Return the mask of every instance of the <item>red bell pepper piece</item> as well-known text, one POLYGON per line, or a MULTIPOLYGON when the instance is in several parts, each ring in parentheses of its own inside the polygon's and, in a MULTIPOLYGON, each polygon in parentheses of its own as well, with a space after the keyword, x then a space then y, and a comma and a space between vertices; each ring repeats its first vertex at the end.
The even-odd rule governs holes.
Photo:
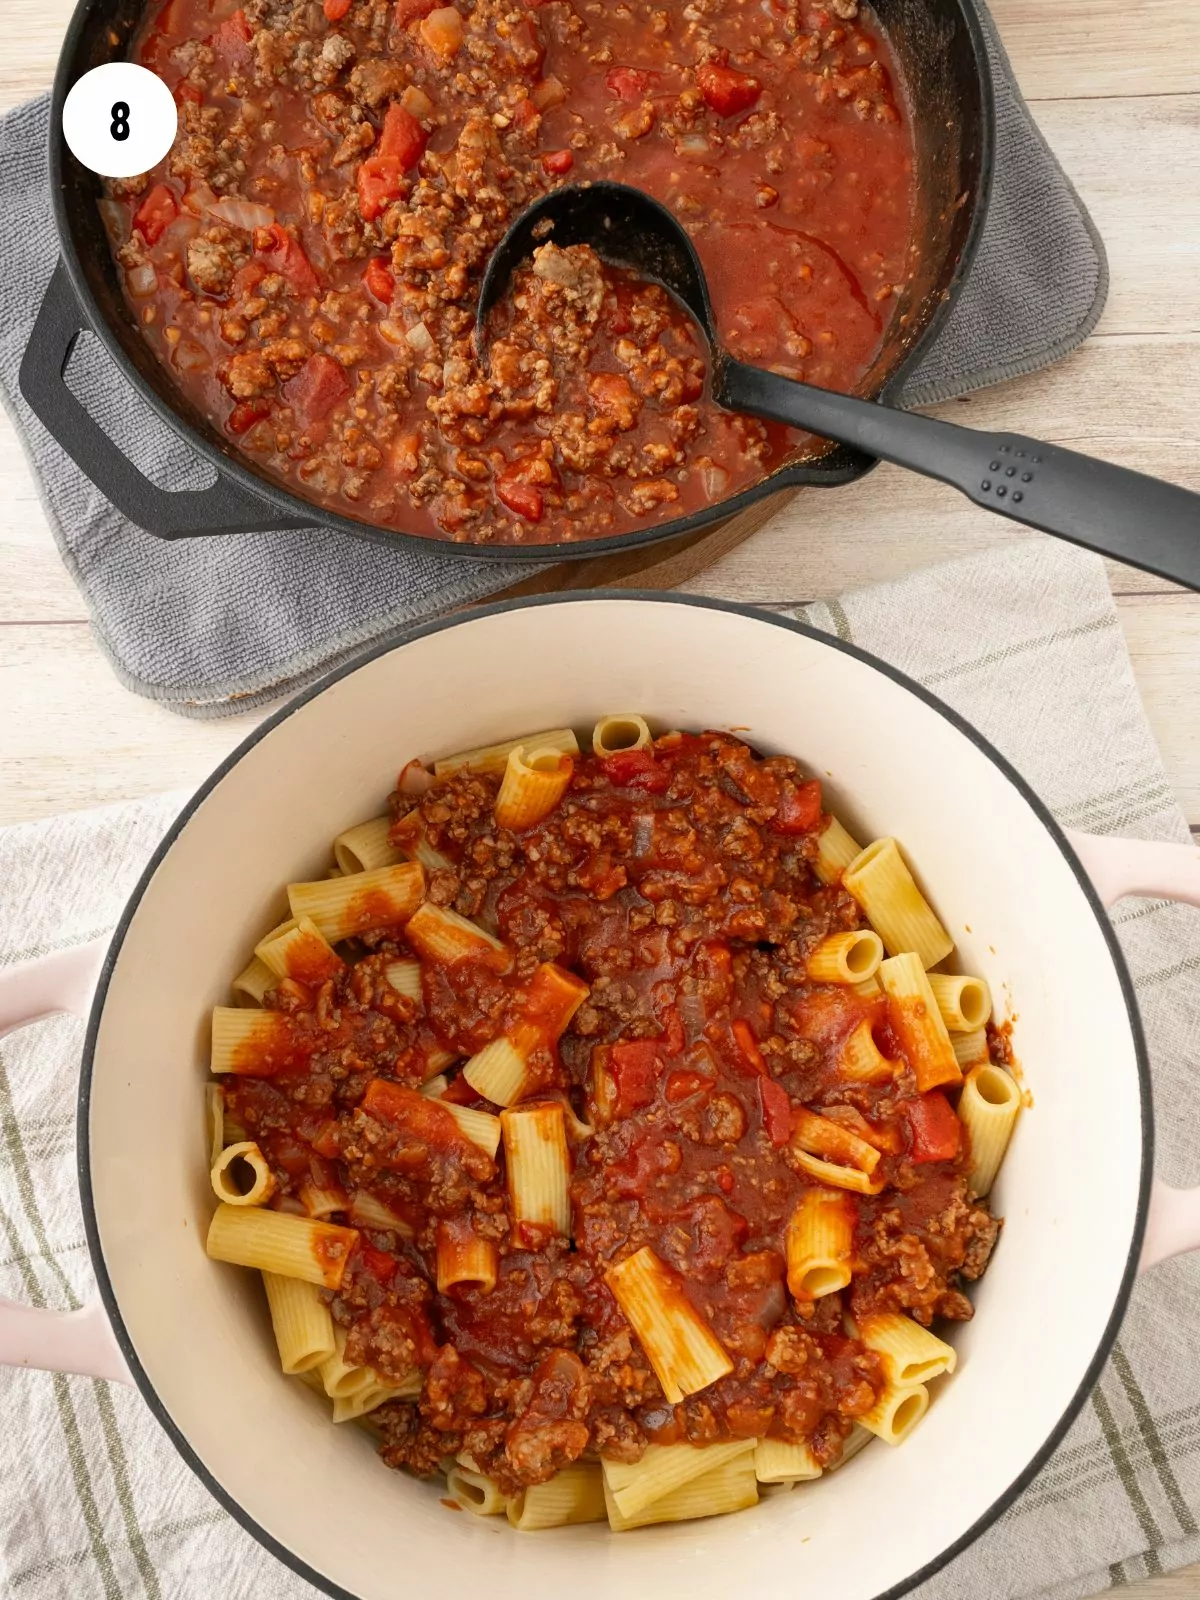
POLYGON ((350 11, 353 0, 324 0, 323 10, 326 18, 329 22, 334 23, 342 21, 350 11))
POLYGON ((781 1085, 771 1077, 763 1075, 759 1080, 760 1103, 763 1126, 771 1143, 776 1146, 786 1145, 791 1137, 792 1125, 792 1109, 788 1095, 781 1085))

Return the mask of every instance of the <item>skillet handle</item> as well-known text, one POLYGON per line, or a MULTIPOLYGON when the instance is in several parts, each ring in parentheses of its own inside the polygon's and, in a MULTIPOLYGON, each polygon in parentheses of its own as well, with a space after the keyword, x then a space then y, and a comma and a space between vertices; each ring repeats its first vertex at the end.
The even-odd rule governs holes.
MULTIPOLYGON (((1097 836, 1068 831, 1067 837, 1106 907, 1127 896, 1145 896, 1200 906, 1200 850, 1186 845, 1097 836)), ((1140 1271, 1179 1254, 1200 1249, 1200 1189, 1176 1190, 1156 1178, 1153 1183, 1140 1271)))
POLYGON ((19 378, 21 392, 36 416, 68 456, 130 522, 155 536, 171 539, 217 534, 281 531, 310 527, 316 524, 286 516, 269 502, 250 493, 222 475, 210 489, 173 492, 159 488, 145 477, 104 432, 65 383, 64 371, 79 335, 91 328, 60 259, 50 281, 22 361, 19 378))
MULTIPOLYGON (((28 1307, 0 1298, 0 1365, 76 1374, 132 1384, 132 1379, 102 1304, 98 1300, 70 1311, 28 1307)), ((108 945, 105 938, 0 971, 0 1038, 20 1027, 61 1011, 86 1016, 108 945)))

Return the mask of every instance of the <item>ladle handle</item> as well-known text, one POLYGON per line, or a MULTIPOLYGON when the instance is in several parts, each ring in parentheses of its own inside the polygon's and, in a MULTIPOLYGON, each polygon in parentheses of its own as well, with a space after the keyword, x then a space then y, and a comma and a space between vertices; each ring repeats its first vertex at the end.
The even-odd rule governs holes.
POLYGON ((1200 495, 1170 483, 1017 434, 977 431, 806 385, 740 362, 728 361, 722 370, 718 397, 722 405, 829 437, 956 487, 976 504, 999 514, 1200 591, 1200 495))

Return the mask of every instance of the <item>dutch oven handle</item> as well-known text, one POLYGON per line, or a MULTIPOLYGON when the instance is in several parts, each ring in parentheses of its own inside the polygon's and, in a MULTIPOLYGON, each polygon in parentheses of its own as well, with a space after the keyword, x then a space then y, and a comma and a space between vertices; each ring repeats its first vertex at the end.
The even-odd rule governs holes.
POLYGON ((205 490, 172 492, 159 488, 144 476, 105 433, 69 388, 63 374, 77 338, 91 327, 74 291, 64 264, 60 259, 50 281, 22 361, 19 378, 21 392, 39 420, 76 465, 130 522, 154 535, 168 539, 217 534, 281 531, 310 527, 316 524, 290 517, 220 474, 215 485, 205 490))
MULTIPOLYGON (((1129 895, 1159 898, 1200 907, 1200 850, 1186 845, 1090 835, 1068 831, 1067 837, 1106 907, 1129 895)), ((1200 1188, 1179 1191, 1154 1178, 1139 1271, 1172 1257, 1200 1247, 1200 1188)))
MULTIPOLYGON (((103 1305, 97 1300, 70 1311, 34 1308, 0 1298, 0 1366, 25 1367, 133 1383, 103 1305)), ((85 1018, 110 941, 101 939, 0 970, 0 1037, 50 1015, 64 1012, 85 1018)))

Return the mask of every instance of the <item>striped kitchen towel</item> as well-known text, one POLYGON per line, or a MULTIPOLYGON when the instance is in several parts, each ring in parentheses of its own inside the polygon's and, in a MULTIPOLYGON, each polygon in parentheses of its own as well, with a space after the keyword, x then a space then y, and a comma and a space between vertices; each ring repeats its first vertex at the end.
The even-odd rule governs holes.
MULTIPOLYGON (((956 707, 1007 755, 1069 826, 1161 839, 1188 837, 1140 706, 1103 568, 1097 559, 1043 540, 1013 545, 810 609, 806 619, 894 662, 956 707)), ((210 1600, 215 1593, 246 1600, 299 1600, 316 1594, 242 1533, 184 1467, 136 1394, 118 1386, 33 1372, 0 1372, 0 1594, 22 1600, 210 1600)), ((996 1600, 1039 1595, 1070 1600, 1200 1559, 1200 1259, 1159 1266, 1139 1284, 1114 1356, 1072 1431, 1038 1478, 996 1526, 919 1592, 923 1600, 996 1600)), ((0 1043, 0 1295, 43 1306, 74 1307, 94 1294, 73 1167, 73 1103, 83 1029, 73 1020, 56 1017, 0 1043)), ((184 797, 176 795, 0 831, 0 967, 105 933, 184 797)), ((1154 1065, 1160 1175, 1177 1185, 1198 1181, 1188 1118, 1200 1089, 1188 1058, 1200 1044, 1200 913, 1153 900, 1120 906, 1114 918, 1135 978, 1154 1065)))

